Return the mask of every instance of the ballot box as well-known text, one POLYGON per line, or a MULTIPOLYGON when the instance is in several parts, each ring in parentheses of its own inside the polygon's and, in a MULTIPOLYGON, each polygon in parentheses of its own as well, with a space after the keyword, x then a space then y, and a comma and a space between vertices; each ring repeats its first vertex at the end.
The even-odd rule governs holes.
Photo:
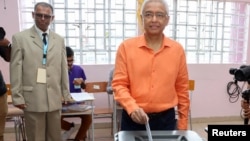
MULTIPOLYGON (((172 131, 151 131, 153 141, 203 141, 201 137, 195 132, 190 130, 174 130, 172 131)), ((121 132, 116 133, 114 137, 114 141, 149 141, 148 136, 146 131, 119 131, 121 132)))

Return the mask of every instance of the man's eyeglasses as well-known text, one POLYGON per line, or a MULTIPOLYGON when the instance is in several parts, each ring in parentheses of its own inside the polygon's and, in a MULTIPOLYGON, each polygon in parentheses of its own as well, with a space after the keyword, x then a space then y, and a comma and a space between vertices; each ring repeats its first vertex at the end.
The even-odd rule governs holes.
POLYGON ((52 15, 43 14, 37 13, 35 13, 35 16, 38 18, 43 19, 41 18, 47 19, 51 19, 52 15))
POLYGON ((145 19, 153 19, 154 15, 156 18, 157 19, 161 20, 165 18, 167 14, 159 12, 155 13, 147 12, 145 13, 143 14, 145 15, 143 15, 145 19))

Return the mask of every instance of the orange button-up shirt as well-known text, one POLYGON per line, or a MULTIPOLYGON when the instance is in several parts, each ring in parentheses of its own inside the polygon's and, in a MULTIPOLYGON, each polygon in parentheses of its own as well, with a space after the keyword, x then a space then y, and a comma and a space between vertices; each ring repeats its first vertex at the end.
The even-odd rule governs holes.
POLYGON ((178 106, 178 129, 185 130, 188 128, 188 115, 190 103, 188 89, 188 74, 185 53, 183 47, 178 42, 166 37, 163 40, 162 47, 156 52, 155 52, 147 46, 144 35, 134 38, 128 39, 121 43, 118 49, 116 58, 114 76, 112 84, 115 93, 114 96, 115 100, 121 104, 127 112, 129 114, 140 107, 143 108, 146 113, 157 113, 178 106))

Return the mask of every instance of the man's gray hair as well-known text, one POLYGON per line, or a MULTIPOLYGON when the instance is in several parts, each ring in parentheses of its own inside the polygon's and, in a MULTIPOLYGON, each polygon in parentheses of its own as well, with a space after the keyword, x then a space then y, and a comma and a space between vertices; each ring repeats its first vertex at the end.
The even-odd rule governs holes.
POLYGON ((164 0, 144 0, 143 4, 142 5, 140 14, 143 15, 145 5, 149 2, 159 2, 161 3, 165 6, 166 10, 165 8, 166 12, 166 15, 169 15, 169 10, 167 2, 164 0))
POLYGON ((52 11, 52 15, 54 12, 54 10, 52 5, 48 3, 44 2, 40 2, 36 3, 36 4, 34 8, 34 11, 36 11, 37 6, 38 6, 41 5, 39 6, 49 7, 52 11))

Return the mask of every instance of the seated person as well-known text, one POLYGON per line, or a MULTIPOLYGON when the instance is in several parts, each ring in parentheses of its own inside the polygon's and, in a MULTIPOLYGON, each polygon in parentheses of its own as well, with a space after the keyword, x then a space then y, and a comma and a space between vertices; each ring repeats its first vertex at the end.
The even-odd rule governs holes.
MULTIPOLYGON (((85 89, 85 83, 86 77, 84 71, 80 66, 74 65, 73 66, 74 56, 74 52, 70 47, 66 47, 67 60, 68 64, 69 84, 71 94, 72 93, 78 93, 82 92, 82 89, 85 89)), ((79 115, 76 117, 80 117, 81 119, 81 124, 79 129, 74 139, 74 141, 84 141, 87 136, 87 131, 91 125, 92 119, 91 115, 79 115)), ((74 131, 75 130, 74 125, 75 127, 74 123, 71 123, 65 120, 63 115, 61 118, 61 128, 66 131, 62 134, 62 137, 63 141, 66 141, 71 135, 74 131)))

